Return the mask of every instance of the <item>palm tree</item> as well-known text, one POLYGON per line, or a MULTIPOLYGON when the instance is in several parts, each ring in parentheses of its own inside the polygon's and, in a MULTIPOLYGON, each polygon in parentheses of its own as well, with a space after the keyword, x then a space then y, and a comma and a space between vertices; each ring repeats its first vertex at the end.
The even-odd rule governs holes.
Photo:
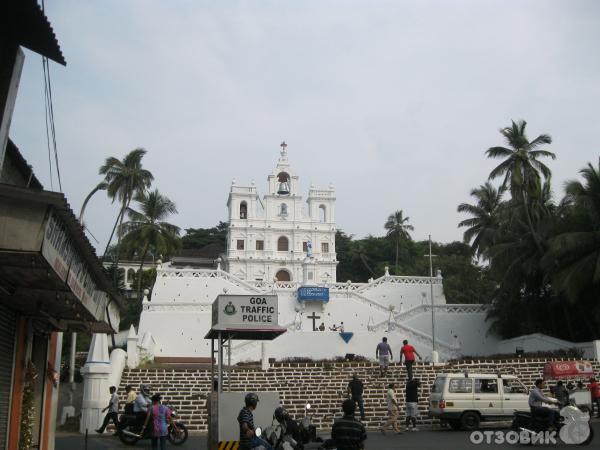
POLYGON ((471 190, 470 195, 476 199, 476 204, 461 203, 457 208, 458 212, 467 213, 474 217, 461 221, 458 225, 460 227, 468 227, 463 234, 464 242, 471 243, 471 249, 474 254, 480 256, 490 246, 493 241, 493 235, 498 227, 498 212, 502 202, 503 190, 495 188, 490 182, 489 181, 477 188, 471 190))
POLYGON ((157 254, 170 254, 180 246, 179 236, 180 228, 165 221, 171 214, 177 214, 176 204, 156 190, 147 193, 143 192, 137 194, 135 200, 139 205, 140 213, 130 208, 127 211, 129 221, 123 224, 119 231, 124 236, 123 240, 133 244, 142 251, 139 254, 141 260, 138 275, 137 286, 138 298, 141 298, 141 285, 144 260, 150 248, 157 254))
MULTIPOLYGON (((513 201, 522 202, 530 231, 534 234, 534 229, 529 211, 530 201, 540 197, 542 188, 540 173, 547 181, 551 176, 551 170, 537 158, 544 157, 557 158, 553 152, 537 149, 542 145, 552 143, 552 138, 545 134, 540 135, 530 142, 525 134, 526 121, 522 120, 517 122, 512 121, 511 126, 500 129, 500 132, 504 137, 509 147, 498 146, 489 148, 485 154, 490 158, 504 158, 502 162, 490 172, 489 180, 504 176, 500 190, 508 188, 513 201)), ((535 236, 536 245, 542 250, 541 243, 539 237, 535 236)))
POLYGON ((398 270, 398 266, 399 244, 401 239, 411 240, 408 231, 413 231, 414 227, 408 223, 410 217, 403 217, 403 213, 402 209, 390 214, 384 226, 387 231, 387 236, 395 238, 396 249, 395 258, 395 263, 396 271, 398 270))
POLYGON ((558 290, 565 293, 571 301, 576 301, 587 292, 600 291, 600 161, 597 168, 590 164, 580 171, 585 182, 575 181, 567 182, 565 202, 569 207, 565 215, 566 226, 563 231, 550 240, 549 250, 543 259, 543 263, 553 275, 553 286, 558 290))
MULTIPOLYGON (((147 151, 141 148, 137 148, 128 153, 122 160, 114 157, 107 158, 104 165, 100 168, 99 173, 105 176, 105 180, 108 184, 107 193, 112 200, 118 199, 121 204, 120 211, 107 244, 104 254, 106 254, 116 228, 121 228, 125 213, 135 195, 143 192, 150 186, 153 179, 152 173, 142 167, 142 159, 147 151)), ((116 273, 118 268, 121 233, 118 233, 118 240, 115 255, 116 273)))
POLYGON ((93 195, 97 192, 101 190, 105 190, 109 187, 107 182, 103 180, 95 186, 85 198, 80 211, 79 221, 82 226, 84 226, 83 218, 85 210, 89 201, 93 195))

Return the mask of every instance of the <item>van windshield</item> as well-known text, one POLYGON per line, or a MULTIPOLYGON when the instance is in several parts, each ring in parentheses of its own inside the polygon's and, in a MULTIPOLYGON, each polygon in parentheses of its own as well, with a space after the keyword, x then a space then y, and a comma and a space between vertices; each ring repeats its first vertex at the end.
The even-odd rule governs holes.
POLYGON ((446 377, 437 377, 432 387, 431 392, 434 393, 442 393, 446 377))

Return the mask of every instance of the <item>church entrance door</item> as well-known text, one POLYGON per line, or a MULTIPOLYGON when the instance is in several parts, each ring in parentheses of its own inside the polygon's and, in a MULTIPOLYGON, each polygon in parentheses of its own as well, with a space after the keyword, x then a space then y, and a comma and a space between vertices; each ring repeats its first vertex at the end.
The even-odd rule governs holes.
POLYGON ((291 278, 289 272, 285 270, 279 270, 275 275, 278 281, 282 282, 287 281, 291 281, 291 278))

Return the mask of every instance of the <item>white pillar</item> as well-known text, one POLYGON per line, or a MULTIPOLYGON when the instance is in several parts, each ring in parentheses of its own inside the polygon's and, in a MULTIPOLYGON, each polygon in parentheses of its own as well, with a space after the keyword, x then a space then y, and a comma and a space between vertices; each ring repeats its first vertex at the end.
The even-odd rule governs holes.
POLYGON ((434 350, 433 352, 432 350, 432 363, 435 364, 439 363, 439 356, 438 352, 434 350))
POLYGON ((135 329, 133 325, 131 325, 127 338, 127 367, 131 369, 137 368, 139 364, 139 357, 137 347, 137 341, 138 337, 136 333, 135 329))
POLYGON ((86 429, 91 432, 100 427, 104 414, 100 411, 108 405, 110 396, 109 389, 109 378, 111 371, 108 348, 108 340, 106 334, 94 334, 91 341, 89 353, 85 364, 81 371, 84 378, 84 386, 82 408, 80 427, 80 432, 85 433, 86 429))
POLYGON ((270 366, 269 365, 267 347, 267 342, 262 342, 261 345, 261 369, 264 371, 268 370, 270 366))

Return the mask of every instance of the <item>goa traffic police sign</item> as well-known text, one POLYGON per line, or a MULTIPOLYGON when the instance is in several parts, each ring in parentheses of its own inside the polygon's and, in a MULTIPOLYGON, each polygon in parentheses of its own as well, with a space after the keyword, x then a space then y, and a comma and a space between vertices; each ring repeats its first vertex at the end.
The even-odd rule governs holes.
POLYGON ((276 295, 219 295, 213 304, 212 311, 212 325, 214 329, 223 328, 247 328, 258 329, 262 327, 270 329, 278 325, 278 303, 276 295))

